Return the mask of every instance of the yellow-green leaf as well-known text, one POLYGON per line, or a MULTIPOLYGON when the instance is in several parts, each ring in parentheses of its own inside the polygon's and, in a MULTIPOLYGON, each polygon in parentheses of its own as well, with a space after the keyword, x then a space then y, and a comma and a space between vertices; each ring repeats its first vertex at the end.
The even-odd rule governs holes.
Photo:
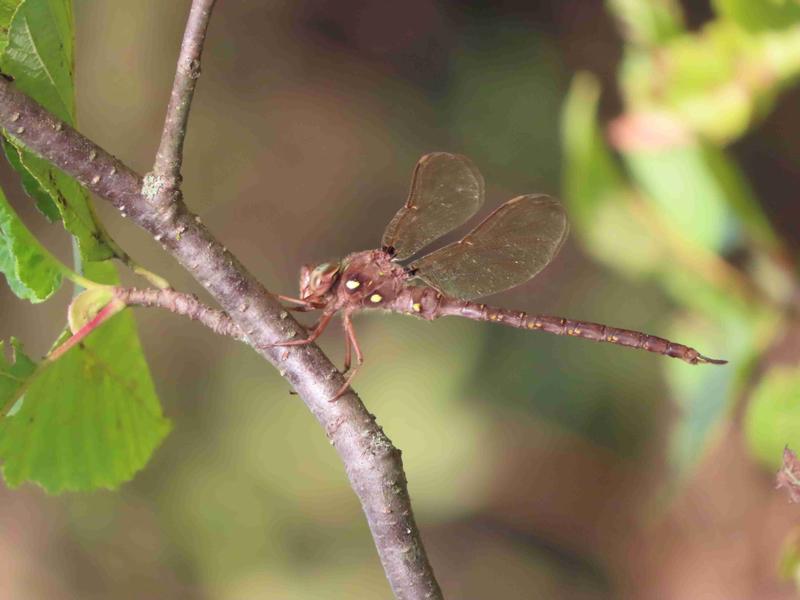
MULTIPOLYGON (((4 477, 8 485, 14 487, 26 481, 34 482, 53 493, 68 490, 88 490, 100 487, 113 488, 128 480, 145 465, 170 428, 169 421, 164 418, 135 329, 134 317, 129 311, 123 311, 101 326, 56 361, 46 361, 34 370, 28 369, 14 375, 24 388, 21 402, 12 413, 0 421, 0 458, 4 477)), ((93 262, 86 275, 112 285, 116 280, 113 264, 93 262)), ((19 387, 3 390, 7 394, 19 393, 19 387)))
POLYGON ((9 286, 17 296, 35 303, 45 301, 59 288, 61 281, 61 266, 47 250, 43 248, 22 222, 0 189, 0 271, 4 273, 9 286))
POLYGON ((712 4, 718 14, 734 21, 741 27, 750 31, 760 31, 772 29, 783 29, 800 23, 800 4, 795 0, 713 0, 712 4))
POLYGON ((753 455, 770 468, 776 468, 780 465, 784 447, 788 445, 793 448, 800 448, 800 365, 788 366, 775 366, 766 373, 752 394, 745 417, 744 426, 748 444, 753 455))

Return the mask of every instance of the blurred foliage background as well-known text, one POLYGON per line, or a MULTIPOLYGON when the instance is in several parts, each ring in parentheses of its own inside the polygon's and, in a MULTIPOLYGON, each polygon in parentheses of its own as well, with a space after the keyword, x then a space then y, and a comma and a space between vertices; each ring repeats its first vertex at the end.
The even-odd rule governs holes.
MULTIPOLYGON (((552 265, 529 284, 491 299, 499 305, 640 329, 730 360, 728 367, 694 367, 648 353, 454 320, 426 323, 398 316, 362 315, 355 322, 367 361, 355 387, 403 454, 416 513, 443 590, 451 598, 795 598, 798 510, 772 488, 783 445, 800 446, 800 335, 797 274, 800 167, 800 92, 792 86, 800 67, 800 5, 791 0, 471 2, 300 1, 220 4, 214 15, 187 139, 184 192, 190 206, 272 291, 293 294, 300 266, 376 246, 384 226, 405 198, 412 167, 421 154, 436 150, 464 153, 473 159, 487 178, 487 211, 513 195, 540 191, 563 197, 573 226, 571 241, 552 265)), ((277 373, 246 348, 169 314, 139 309, 136 318, 162 402, 175 427, 146 469, 120 491, 50 497, 34 486, 0 491, 0 581, 8 598, 390 598, 390 594, 357 502, 323 433, 277 373)), ((156 147, 189 2, 76 0, 78 128, 142 173, 150 168, 156 147)), ((0 337, 21 336, 31 354, 44 354, 64 321, 69 289, 41 307, 20 303, 2 286, 0 337)), ((100 216, 122 247, 181 290, 201 291, 149 238, 98 201, 100 216)), ((71 246, 62 229, 45 224, 3 164, 2 185, 28 225, 58 255, 68 260, 71 246)), ((321 344, 341 362, 343 341, 334 331, 321 344)))

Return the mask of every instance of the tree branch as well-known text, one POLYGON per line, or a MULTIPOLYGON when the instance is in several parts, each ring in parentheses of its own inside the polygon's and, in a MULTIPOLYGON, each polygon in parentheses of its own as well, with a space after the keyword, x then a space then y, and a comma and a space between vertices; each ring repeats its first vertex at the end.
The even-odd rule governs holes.
POLYGON ((231 337, 239 341, 247 341, 245 336, 233 320, 224 312, 207 306, 201 303, 195 295, 183 293, 168 289, 146 288, 148 289, 116 287, 114 291, 114 296, 128 306, 137 306, 161 308, 182 316, 198 321, 219 335, 231 337))
POLYGON ((216 0, 193 0, 184 34, 162 134, 153 169, 153 176, 159 179, 164 190, 176 191, 181 181, 181 171, 184 140, 186 135, 189 112, 197 80, 200 75, 200 62, 205 38, 211 14, 216 0))
POLYGON ((150 233, 212 296, 246 335, 251 346, 282 373, 318 420, 343 461, 351 486, 359 497, 389 582, 397 599, 434 599, 443 598, 425 552, 413 515, 400 454, 352 390, 335 402, 328 401, 344 383, 344 378, 315 344, 300 347, 268 348, 271 344, 303 335, 304 330, 226 248, 219 243, 178 196, 166 201, 143 183, 142 177, 20 92, 5 78, 0 77, 0 126, 27 147, 75 178, 91 191, 110 202, 136 224, 150 233))

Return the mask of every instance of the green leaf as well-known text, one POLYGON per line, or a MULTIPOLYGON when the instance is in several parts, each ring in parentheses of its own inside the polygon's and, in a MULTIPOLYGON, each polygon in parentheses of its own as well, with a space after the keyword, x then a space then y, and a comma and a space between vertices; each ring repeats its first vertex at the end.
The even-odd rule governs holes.
POLYGON ((685 35, 675 38, 652 52, 630 49, 626 52, 620 75, 620 82, 629 113, 645 112, 670 114, 680 124, 704 138, 720 143, 727 143, 742 135, 756 120, 767 112, 778 92, 796 79, 800 71, 800 27, 752 35, 727 22, 716 22, 705 27, 699 34, 685 35))
POLYGON ((42 188, 38 182, 22 164, 20 156, 21 151, 5 138, 2 141, 4 151, 7 159, 13 168, 19 173, 24 190, 31 198, 35 199, 37 208, 50 222, 55 222, 61 219, 61 215, 59 210, 49 193, 42 188))
POLYGON ((26 384, 33 375, 36 369, 36 364, 27 357, 22 350, 18 340, 11 338, 12 352, 12 361, 6 360, 4 345, 0 340, 0 415, 16 408, 16 403, 24 390, 26 384))
POLYGON ((729 212, 725 192, 706 162, 702 147, 694 144, 673 147, 623 151, 626 163, 635 181, 659 210, 684 237, 712 251, 718 251, 737 239, 738 224, 729 212))
POLYGON ((745 416, 744 427, 748 444, 753 455, 763 463, 771 468, 776 468, 780 465, 783 449, 787 444, 793 448, 800 447, 800 366, 791 365, 774 366, 763 377, 753 393, 745 416))
POLYGON ((562 141, 566 163, 564 171, 564 189, 576 209, 578 218, 588 221, 593 217, 592 210, 606 198, 626 193, 624 176, 612 157, 597 121, 597 112, 600 95, 599 81, 592 75, 583 71, 575 77, 569 90, 564 106, 561 125, 562 141))
POLYGON ((655 45, 660 44, 684 32, 683 17, 680 6, 675 0, 607 0, 608 8, 620 22, 626 39, 636 44, 649 45, 655 45))
POLYGON ((72 9, 70 0, 23 0, 17 8, 10 22, 8 33, 8 43, 0 61, 4 72, 15 77, 15 85, 61 119, 71 124, 75 124, 75 111, 73 70, 74 50, 72 9))
MULTIPOLYGON (((648 184, 645 191, 652 192, 658 201, 649 200, 642 194, 633 191, 611 155, 597 120, 597 107, 600 91, 597 82, 590 76, 582 74, 575 79, 568 95, 562 118, 562 143, 565 159, 563 187, 573 229, 591 255, 611 268, 630 277, 654 276, 666 292, 682 304, 713 316, 725 306, 742 303, 742 291, 738 281, 717 255, 715 246, 734 238, 736 220, 726 216, 730 225, 727 230, 717 220, 728 213, 724 202, 730 201, 738 181, 732 168, 717 172, 719 165, 728 166, 715 154, 695 156, 700 164, 694 166, 709 179, 713 193, 711 208, 716 215, 693 222, 706 199, 695 196, 709 192, 698 189, 687 199, 661 187, 673 188, 676 182, 669 176, 676 176, 679 184, 687 177, 692 184, 692 171, 675 175, 676 164, 659 165, 654 159, 639 165, 648 184), (702 240, 712 247, 709 251, 697 245, 702 240), (696 235, 693 244, 689 234, 696 235)), ((745 190, 738 188, 737 212, 761 214, 745 190)), ((765 223, 762 239, 770 235, 769 224, 765 223)))
POLYGON ((662 258, 663 248, 631 215, 632 192, 606 144, 597 120, 597 110, 600 94, 599 84, 593 76, 583 73, 575 77, 566 100, 562 116, 561 128, 564 157, 563 184, 565 200, 569 209, 571 224, 588 250, 595 258, 614 269, 632 275, 652 271, 662 258))
POLYGON ((62 266, 43 248, 22 222, 0 189, 0 269, 5 275, 10 288, 19 297, 35 303, 44 301, 60 287, 62 266))
MULTIPOLYGON (((128 480, 145 465, 170 428, 169 421, 164 418, 135 329, 135 323, 131 311, 123 311, 89 335, 82 344, 76 345, 55 362, 44 361, 33 374, 29 369, 21 406, 0 422, 0 458, 3 462, 3 474, 8 486, 15 487, 26 481, 35 482, 52 493, 68 490, 88 490, 100 487, 113 488, 128 480)), ((117 282, 114 267, 108 263, 91 263, 85 275, 109 284, 117 282)))
MULTIPOLYGON (((46 161, 18 145, 21 162, 25 169, 54 200, 62 216, 65 228, 76 238, 83 259, 89 261, 99 261, 114 257, 114 252, 106 241, 106 234, 96 220, 86 191, 77 181, 46 161)), ((16 140, 11 142, 16 146, 16 140)))
POLYGON ((3 53, 8 43, 8 34, 12 18, 14 13, 18 7, 22 0, 0 0, 0 55, 3 53))
POLYGON ((738 307, 718 304, 720 310, 711 318, 688 313, 677 319, 670 333, 670 339, 694 346, 703 353, 714 358, 721 358, 729 361, 728 365, 688 365, 679 361, 672 361, 666 365, 666 376, 671 396, 679 407, 678 419, 670 433, 669 448, 670 463, 674 470, 673 477, 683 481, 701 460, 728 423, 728 417, 738 384, 744 378, 750 364, 755 333, 761 320, 755 315, 741 312, 738 307))
POLYGON ((717 14, 734 21, 743 28, 750 31, 761 31, 771 29, 783 29, 800 23, 800 4, 795 0, 713 0, 712 4, 717 14))
POLYGON ((702 162, 705 168, 713 179, 714 186, 725 199, 729 208, 736 216, 741 227, 754 242, 767 248, 777 251, 781 243, 748 181, 744 176, 736 163, 728 155, 724 150, 710 144, 702 144, 702 162))
MULTIPOLYGON (((14 77, 16 86, 67 123, 75 125, 75 112, 73 70, 73 30, 71 0, 23 0, 17 7, 9 24, 4 52, 0 57, 0 66, 4 72, 14 77)), ((61 214, 66 229, 77 238, 82 258, 86 260, 103 260, 114 256, 105 232, 96 220, 86 191, 72 178, 22 147, 18 141, 12 140, 19 151, 18 161, 9 158, 15 168, 23 167, 23 183, 45 214, 52 215, 51 207, 42 204, 41 193, 46 192, 61 214), (30 176, 37 182, 37 188, 32 185, 30 176)))
MULTIPOLYGON (((14 364, 1 364, 0 398, 15 404, 0 423, 0 458, 3 462, 3 475, 10 486, 33 480, 51 492, 116 486, 127 480, 144 465, 170 427, 162 415, 130 312, 123 312, 101 326, 57 360, 45 360, 37 369, 20 351, 14 364)), ((18 87, 68 123, 75 125, 72 9, 70 0, 0 0, 0 67, 14 78, 18 87)), ((83 260, 98 261, 113 256, 112 243, 94 217, 86 191, 74 180, 11 140, 5 148, 10 162, 22 175, 23 185, 48 218, 62 216, 66 229, 76 237, 83 260)), ((10 284, 18 294, 38 302, 52 293, 60 279, 59 266, 22 225, 4 198, 0 198, 0 267, 6 274, 10 284)), ((110 284, 118 283, 115 269, 110 263, 84 262, 84 273, 88 278, 110 284)))
POLYGON ((716 317, 721 314, 735 313, 739 318, 752 318, 750 299, 747 290, 743 288, 741 280, 732 273, 730 266, 717 256, 704 253, 701 249, 685 246, 685 242, 675 240, 676 250, 669 261, 664 263, 659 274, 659 281, 662 287, 675 301, 688 310, 711 317, 716 317))

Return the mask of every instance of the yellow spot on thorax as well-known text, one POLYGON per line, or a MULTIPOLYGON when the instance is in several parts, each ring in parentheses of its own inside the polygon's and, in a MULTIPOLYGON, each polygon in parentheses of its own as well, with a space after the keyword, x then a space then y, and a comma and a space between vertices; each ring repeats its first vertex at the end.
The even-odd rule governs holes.
POLYGON ((357 289, 361 284, 358 280, 350 280, 346 281, 345 285, 348 289, 353 290, 357 289))
POLYGON ((417 302, 412 304, 412 309, 413 311, 418 313, 421 312, 421 304, 417 302))
POLYGON ((369 298, 372 303, 377 303, 382 302, 383 298, 380 294, 376 293, 374 293, 369 298))

